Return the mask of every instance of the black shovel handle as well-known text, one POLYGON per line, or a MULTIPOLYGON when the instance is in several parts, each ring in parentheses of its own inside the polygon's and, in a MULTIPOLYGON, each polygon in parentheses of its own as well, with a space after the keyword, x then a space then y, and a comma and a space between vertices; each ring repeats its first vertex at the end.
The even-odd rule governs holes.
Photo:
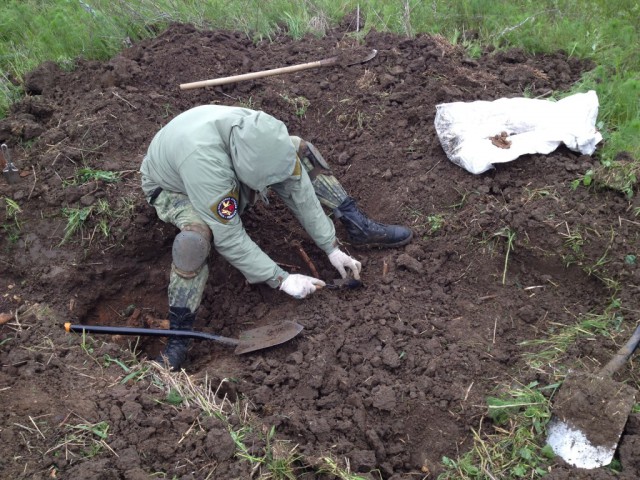
POLYGON ((81 325, 66 323, 64 325, 66 332, 108 334, 117 335, 150 336, 165 337, 176 337, 211 340, 230 346, 239 346, 240 340, 235 339, 202 332, 182 330, 154 329, 142 328, 81 325))
POLYGON ((639 324, 631 337, 627 342, 600 371, 601 376, 612 375, 623 366, 636 349, 640 341, 640 324, 639 324))

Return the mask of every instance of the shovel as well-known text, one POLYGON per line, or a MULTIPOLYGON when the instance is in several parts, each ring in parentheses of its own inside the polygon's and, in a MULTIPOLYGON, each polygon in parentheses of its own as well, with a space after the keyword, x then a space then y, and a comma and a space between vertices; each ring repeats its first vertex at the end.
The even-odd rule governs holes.
MULTIPOLYGON (((215 86, 255 79, 287 73, 295 72, 313 68, 336 65, 340 63, 340 56, 334 56, 334 57, 302 64, 249 73, 220 78, 181 84, 180 89, 185 90, 211 86, 215 86)), ((377 54, 377 50, 373 49, 363 58, 343 62, 344 66, 349 66, 364 63, 374 58, 377 54)))
POLYGON ((13 184, 17 182, 19 178, 19 171, 12 162, 8 146, 3 143, 0 147, 6 165, 2 172, 4 176, 8 183, 13 184))
POLYGON ((303 326, 293 321, 285 321, 276 325, 269 325, 248 330, 240 334, 239 339, 231 338, 203 332, 180 330, 154 329, 126 327, 96 326, 90 325, 76 325, 65 322, 64 327, 67 332, 123 335, 177 337, 210 340, 229 346, 236 346, 234 354, 242 354, 264 349, 287 342, 296 336, 303 330, 303 326))
POLYGON ((638 325, 630 339, 602 369, 595 374, 581 373, 571 373, 565 380, 554 403, 554 415, 547 427, 547 442, 555 453, 571 465, 579 468, 592 469, 607 465, 612 461, 629 414, 635 402, 636 390, 627 384, 613 381, 611 376, 623 366, 640 343, 640 325, 638 325))

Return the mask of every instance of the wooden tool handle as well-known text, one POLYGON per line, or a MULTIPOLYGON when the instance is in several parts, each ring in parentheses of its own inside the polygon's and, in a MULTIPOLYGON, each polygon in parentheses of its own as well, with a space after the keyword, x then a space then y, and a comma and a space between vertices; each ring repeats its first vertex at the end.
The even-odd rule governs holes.
POLYGON ((185 90, 220 85, 272 76, 286 73, 290 73, 307 69, 332 65, 336 62, 338 57, 334 57, 326 59, 302 64, 255 72, 207 80, 181 84, 180 89, 185 90))
POLYGON ((627 342, 600 371, 600 374, 610 376, 623 366, 638 346, 640 342, 640 325, 638 325, 630 339, 627 342))

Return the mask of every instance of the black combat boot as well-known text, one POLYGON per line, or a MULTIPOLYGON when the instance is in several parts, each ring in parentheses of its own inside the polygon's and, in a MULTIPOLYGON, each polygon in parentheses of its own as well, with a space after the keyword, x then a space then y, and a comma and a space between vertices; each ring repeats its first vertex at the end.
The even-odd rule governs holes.
MULTIPOLYGON (((156 360, 160 363, 164 364, 166 362, 172 371, 179 371, 186 358, 188 349, 192 339, 180 337, 170 337, 164 350, 156 360)), ((192 331, 195 319, 195 313, 192 313, 189 308, 175 307, 170 307, 169 319, 170 323, 170 330, 181 330, 192 331)))
POLYGON ((370 219, 358 208, 354 199, 348 196, 334 211, 335 216, 340 219, 345 226, 347 231, 349 243, 355 246, 387 248, 398 247, 408 244, 411 240, 413 236, 412 230, 406 227, 397 225, 388 225, 382 224, 370 219))

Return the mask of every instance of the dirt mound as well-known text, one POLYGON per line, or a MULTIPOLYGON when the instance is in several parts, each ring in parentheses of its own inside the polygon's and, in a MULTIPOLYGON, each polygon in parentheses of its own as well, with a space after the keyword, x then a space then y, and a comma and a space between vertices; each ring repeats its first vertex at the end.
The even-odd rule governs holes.
MULTIPOLYGON (((420 36, 410 39, 374 32, 366 36, 365 49, 341 30, 295 42, 286 36, 255 44, 241 33, 198 31, 189 25, 174 25, 157 38, 134 45, 107 62, 81 60, 70 73, 48 62, 27 76, 28 95, 0 125, 0 139, 10 145, 22 179, 15 185, 0 184, 0 194, 19 205, 18 213, 7 200, 0 247, 0 312, 21 310, 18 319, 2 327, 1 400, 7 412, 0 430, 5 450, 0 466, 9 478, 118 478, 137 479, 161 472, 181 478, 250 478, 249 464, 233 456, 235 444, 216 416, 199 417, 196 408, 176 409, 149 376, 133 377, 123 338, 104 345, 63 333, 62 322, 140 326, 144 317, 166 317, 166 291, 175 229, 162 223, 142 198, 137 171, 149 141, 158 129, 179 112, 206 102, 262 109, 287 123, 290 133, 314 142, 362 208, 380 221, 410 224, 417 234, 410 245, 394 251, 349 251, 364 263, 364 288, 352 291, 321 291, 305 301, 296 301, 263 285, 251 286, 217 254, 210 258, 210 277, 196 328, 232 337, 249 328, 288 319, 304 325, 301 336, 276 348, 239 357, 216 343, 198 342, 192 350, 187 371, 224 387, 217 394, 250 399, 252 413, 294 445, 309 465, 322 454, 348 460, 353 472, 374 472, 373 479, 436 477, 443 454, 453 458, 471 446, 472 430, 486 413, 485 398, 506 383, 554 382, 552 370, 525 368, 523 340, 543 338, 547 330, 571 324, 589 312, 603 312, 614 293, 623 305, 634 304, 640 277, 635 261, 638 247, 637 206, 614 192, 572 188, 572 182, 594 167, 595 159, 561 149, 547 156, 531 155, 476 177, 449 163, 439 144, 433 124, 437 103, 547 94, 570 86, 590 66, 560 53, 531 57, 520 51, 487 52, 475 60, 438 37, 420 36), (346 63, 212 88, 180 91, 179 84, 330 58, 353 49, 379 51, 374 59, 348 67, 346 63), (119 172, 117 177, 90 177, 90 170, 119 172), (80 219, 78 231, 69 231, 70 218, 80 219)), ((250 235, 272 258, 296 272, 311 273, 292 242, 298 238, 325 280, 337 273, 275 197, 242 218, 250 235)), ((593 336, 569 350, 569 363, 580 359, 589 367, 605 362, 617 346, 609 337, 593 336)), ((636 479, 638 442, 627 441, 620 457, 624 474, 636 479)), ((143 339, 132 347, 140 358, 156 355, 159 342, 143 339)), ((576 476, 560 465, 553 474, 576 476)), ((247 438, 256 452, 265 445, 247 438)), ((314 478, 310 466, 299 478, 314 478)))

